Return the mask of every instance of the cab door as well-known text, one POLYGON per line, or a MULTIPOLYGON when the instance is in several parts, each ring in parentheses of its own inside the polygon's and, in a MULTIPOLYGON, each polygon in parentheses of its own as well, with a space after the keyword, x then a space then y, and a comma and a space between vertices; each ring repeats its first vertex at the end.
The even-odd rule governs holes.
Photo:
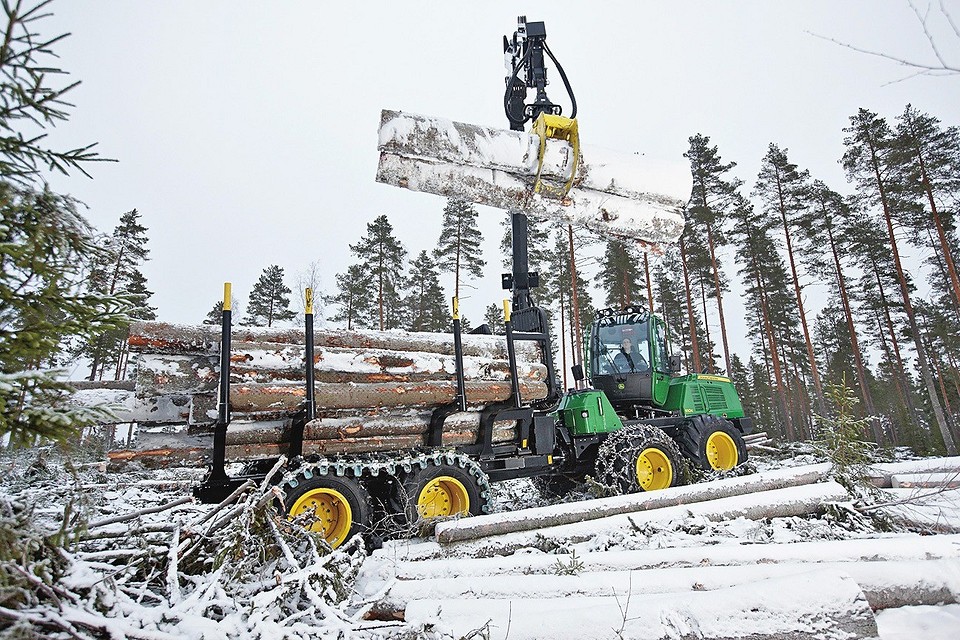
POLYGON ((671 376, 666 328, 661 320, 655 316, 651 316, 649 325, 651 350, 652 388, 652 401, 655 406, 663 406, 666 402, 669 390, 671 376))

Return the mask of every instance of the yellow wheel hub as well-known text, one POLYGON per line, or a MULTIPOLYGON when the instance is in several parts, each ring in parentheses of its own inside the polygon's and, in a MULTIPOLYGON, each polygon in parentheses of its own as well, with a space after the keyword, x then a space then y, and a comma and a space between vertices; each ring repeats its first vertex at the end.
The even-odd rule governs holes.
POLYGON ((307 492, 296 501, 289 511, 289 516, 295 518, 305 513, 311 513, 315 520, 306 528, 312 532, 320 533, 333 549, 344 543, 353 523, 353 516, 351 508, 345 496, 336 490, 327 488, 318 488, 307 492))
POLYGON ((706 445, 706 455, 708 462, 713 469, 718 470, 726 470, 734 468, 738 462, 738 453, 736 444, 733 438, 727 434, 721 431, 715 431, 708 437, 706 445))
POLYGON ((671 486, 673 478, 672 464, 667 456, 662 450, 655 448, 647 448, 640 453, 636 460, 636 477, 638 485, 645 491, 664 489, 671 486))
POLYGON ((417 499, 417 510, 422 518, 431 518, 469 513, 470 505, 469 495, 465 486, 455 478, 448 476, 440 476, 431 480, 421 491, 417 499))

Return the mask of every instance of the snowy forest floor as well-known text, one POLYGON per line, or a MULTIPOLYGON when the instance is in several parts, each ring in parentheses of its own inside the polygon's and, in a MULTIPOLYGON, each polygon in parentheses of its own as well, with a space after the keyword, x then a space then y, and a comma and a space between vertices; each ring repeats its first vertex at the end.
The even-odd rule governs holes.
MULTIPOLYGON (((622 527, 608 517, 576 525, 589 531, 582 541, 557 544, 546 529, 529 534, 511 534, 445 546, 431 539, 394 540, 368 555, 357 540, 332 553, 301 530, 271 516, 273 488, 252 488, 229 505, 202 505, 186 499, 203 470, 182 468, 106 473, 96 452, 63 453, 54 447, 4 453, 0 459, 0 637, 5 638, 452 638, 793 638, 956 639, 960 618, 960 535, 939 532, 960 531, 960 490, 884 489, 874 495, 873 503, 909 501, 861 513, 864 496, 847 496, 801 516, 716 518, 679 506, 649 511, 622 527), (520 544, 495 544, 492 538, 520 540, 520 544)), ((494 484, 494 511, 514 516, 547 504, 528 479, 494 484)), ((757 477, 823 461, 800 447, 781 456, 753 457, 757 477)), ((580 491, 554 503, 571 503, 592 497, 580 491)))

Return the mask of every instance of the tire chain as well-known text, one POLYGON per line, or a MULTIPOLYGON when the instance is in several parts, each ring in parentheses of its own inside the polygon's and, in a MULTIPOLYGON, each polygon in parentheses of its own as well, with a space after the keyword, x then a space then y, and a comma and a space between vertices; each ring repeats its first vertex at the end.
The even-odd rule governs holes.
MULTIPOLYGON (((631 456, 632 443, 636 440, 644 440, 651 444, 658 444, 664 447, 672 447, 678 453, 677 457, 683 465, 684 459, 673 440, 663 430, 650 425, 636 424, 625 427, 609 436, 598 449, 595 467, 595 480, 603 489, 613 495, 624 494, 622 484, 625 479, 629 485, 636 484, 629 479, 634 475, 636 460, 631 456), (630 476, 624 476, 625 470, 630 476)), ((675 474, 682 474, 686 470, 674 469, 675 474)))
POLYGON ((401 474, 411 473, 414 469, 425 469, 430 465, 438 466, 447 465, 459 467, 476 478, 479 493, 482 503, 482 513, 488 513, 490 500, 492 494, 489 479, 476 462, 467 455, 450 450, 435 450, 415 453, 406 453, 399 457, 394 457, 377 454, 345 458, 321 458, 303 463, 295 468, 288 468, 278 485, 286 496, 289 490, 298 487, 301 477, 308 479, 332 474, 339 477, 347 476, 361 481, 365 478, 390 477, 399 482, 401 474))

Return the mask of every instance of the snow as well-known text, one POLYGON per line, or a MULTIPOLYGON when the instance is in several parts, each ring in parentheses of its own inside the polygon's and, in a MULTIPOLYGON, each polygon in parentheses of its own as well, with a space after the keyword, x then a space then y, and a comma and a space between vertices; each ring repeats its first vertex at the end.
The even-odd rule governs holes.
POLYGON ((876 617, 881 640, 916 640, 920 638, 924 640, 956 640, 960 635, 960 604, 949 604, 942 606, 913 606, 886 610, 878 613, 876 617))
MULTIPOLYGON (((339 554, 337 563, 363 562, 359 575, 350 579, 345 601, 317 591, 312 602, 289 610, 287 601, 313 572, 324 574, 326 567, 309 565, 298 571, 278 571, 265 565, 248 576, 241 591, 223 568, 178 579, 178 589, 171 589, 170 564, 157 564, 157 579, 139 601, 132 593, 134 574, 119 572, 108 556, 125 548, 156 548, 162 558, 212 507, 193 503, 98 529, 121 536, 110 546, 83 546, 70 553, 69 570, 58 583, 63 589, 96 594, 103 616, 75 606, 29 611, 98 626, 116 638, 254 638, 258 637, 457 638, 484 627, 492 638, 721 638, 734 629, 741 635, 824 638, 957 638, 960 592, 960 535, 919 535, 899 528, 886 533, 863 521, 844 521, 833 516, 743 517, 758 495, 748 495, 595 519, 565 526, 584 527, 582 542, 563 541, 555 532, 540 530, 544 537, 507 555, 494 554, 506 548, 494 540, 472 542, 472 554, 462 555, 463 543, 448 545, 421 539, 391 541, 370 556, 339 554), (405 620, 381 622, 371 613, 399 610, 405 620), (171 592, 160 601, 146 595, 162 588, 171 592), (709 520, 706 507, 710 505, 724 520, 709 520)), ((200 470, 173 469, 105 475, 96 464, 98 457, 75 453, 76 476, 68 473, 53 451, 40 450, 49 460, 38 459, 36 451, 4 455, 0 499, 36 500, 35 522, 50 532, 60 528, 65 502, 72 499, 90 522, 181 498, 200 470)), ((581 504, 543 505, 527 479, 494 485, 494 508, 504 520, 521 518, 519 506, 540 505, 533 510, 546 514, 581 504)), ((823 495, 851 499, 830 482, 766 492, 768 501, 781 503, 823 495)), ((761 461, 768 472, 713 482, 744 486, 758 479, 803 474, 805 469, 775 469, 784 463, 761 461)), ((602 510, 629 500, 620 496, 582 503, 602 510)), ((956 491, 937 494, 942 506, 957 502, 956 491)), ((889 489, 887 498, 911 497, 910 489, 889 489)))

